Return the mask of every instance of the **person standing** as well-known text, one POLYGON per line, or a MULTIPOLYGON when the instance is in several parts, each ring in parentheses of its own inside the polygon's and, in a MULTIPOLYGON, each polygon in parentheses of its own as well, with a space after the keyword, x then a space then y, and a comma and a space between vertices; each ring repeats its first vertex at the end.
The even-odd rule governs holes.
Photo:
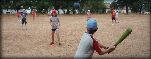
POLYGON ((54 44, 54 35, 56 31, 58 42, 59 40, 59 45, 61 45, 60 40, 59 32, 60 22, 58 17, 57 16, 57 11, 55 9, 53 10, 52 11, 50 19, 50 24, 52 27, 51 31, 52 30, 51 36, 52 34, 52 42, 49 44, 52 45, 54 44))

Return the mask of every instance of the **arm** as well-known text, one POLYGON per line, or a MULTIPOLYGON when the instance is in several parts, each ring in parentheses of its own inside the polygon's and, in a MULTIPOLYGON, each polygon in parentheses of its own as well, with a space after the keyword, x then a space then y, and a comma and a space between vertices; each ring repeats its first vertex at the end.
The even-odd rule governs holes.
POLYGON ((60 23, 59 18, 57 18, 58 22, 59 27, 60 25, 60 23))
POLYGON ((108 51, 107 49, 106 49, 101 52, 97 54, 102 55, 103 55, 109 52, 108 51))
MULTIPOLYGON (((107 49, 110 48, 103 45, 100 43, 98 43, 99 47, 102 48, 107 49)), ((97 39, 95 38, 94 38, 95 40, 97 39)))
POLYGON ((99 55, 102 55, 113 51, 114 49, 115 51, 115 46, 113 47, 108 48, 110 49, 106 49, 99 53, 99 55))
POLYGON ((28 15, 26 12, 26 17, 28 15))
POLYGON ((110 47, 107 47, 99 43, 100 48, 108 49, 110 47))
POLYGON ((20 16, 21 19, 22 17, 22 13, 21 12, 19 16, 20 16))
MULTIPOLYGON (((109 48, 104 50, 101 50, 100 44, 98 42, 98 40, 97 42, 94 38, 93 41, 93 47, 96 52, 98 52, 99 55, 101 55, 111 52, 115 49, 115 46, 109 48)), ((103 45, 102 44, 102 46, 103 46, 103 45)), ((105 47, 105 46, 104 45, 104 47, 105 47)))
POLYGON ((52 22, 51 18, 49 18, 50 20, 50 24, 52 27, 52 22))

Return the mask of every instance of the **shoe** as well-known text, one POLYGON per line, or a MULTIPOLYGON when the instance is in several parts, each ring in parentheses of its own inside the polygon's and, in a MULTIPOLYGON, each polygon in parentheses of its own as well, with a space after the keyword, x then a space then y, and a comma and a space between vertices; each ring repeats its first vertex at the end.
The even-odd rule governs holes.
POLYGON ((54 44, 54 42, 51 42, 50 45, 54 44))
POLYGON ((58 44, 61 45, 61 43, 58 44))

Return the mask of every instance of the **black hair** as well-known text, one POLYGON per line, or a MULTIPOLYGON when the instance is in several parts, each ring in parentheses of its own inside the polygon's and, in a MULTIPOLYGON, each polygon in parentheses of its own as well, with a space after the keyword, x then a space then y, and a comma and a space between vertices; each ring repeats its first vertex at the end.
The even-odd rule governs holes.
POLYGON ((91 29, 87 29, 87 32, 90 34, 94 34, 98 29, 99 28, 93 30, 91 29))
POLYGON ((51 14, 52 17, 57 17, 57 13, 56 15, 51 14))

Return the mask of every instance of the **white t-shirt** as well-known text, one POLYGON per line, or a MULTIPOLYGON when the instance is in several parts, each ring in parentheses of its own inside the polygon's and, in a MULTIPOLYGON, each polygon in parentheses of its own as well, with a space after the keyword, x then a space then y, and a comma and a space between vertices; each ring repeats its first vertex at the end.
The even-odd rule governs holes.
POLYGON ((93 40, 90 35, 92 34, 84 33, 79 44, 78 48, 74 57, 76 59, 89 59, 90 58, 91 59, 94 52, 93 45, 93 40))

